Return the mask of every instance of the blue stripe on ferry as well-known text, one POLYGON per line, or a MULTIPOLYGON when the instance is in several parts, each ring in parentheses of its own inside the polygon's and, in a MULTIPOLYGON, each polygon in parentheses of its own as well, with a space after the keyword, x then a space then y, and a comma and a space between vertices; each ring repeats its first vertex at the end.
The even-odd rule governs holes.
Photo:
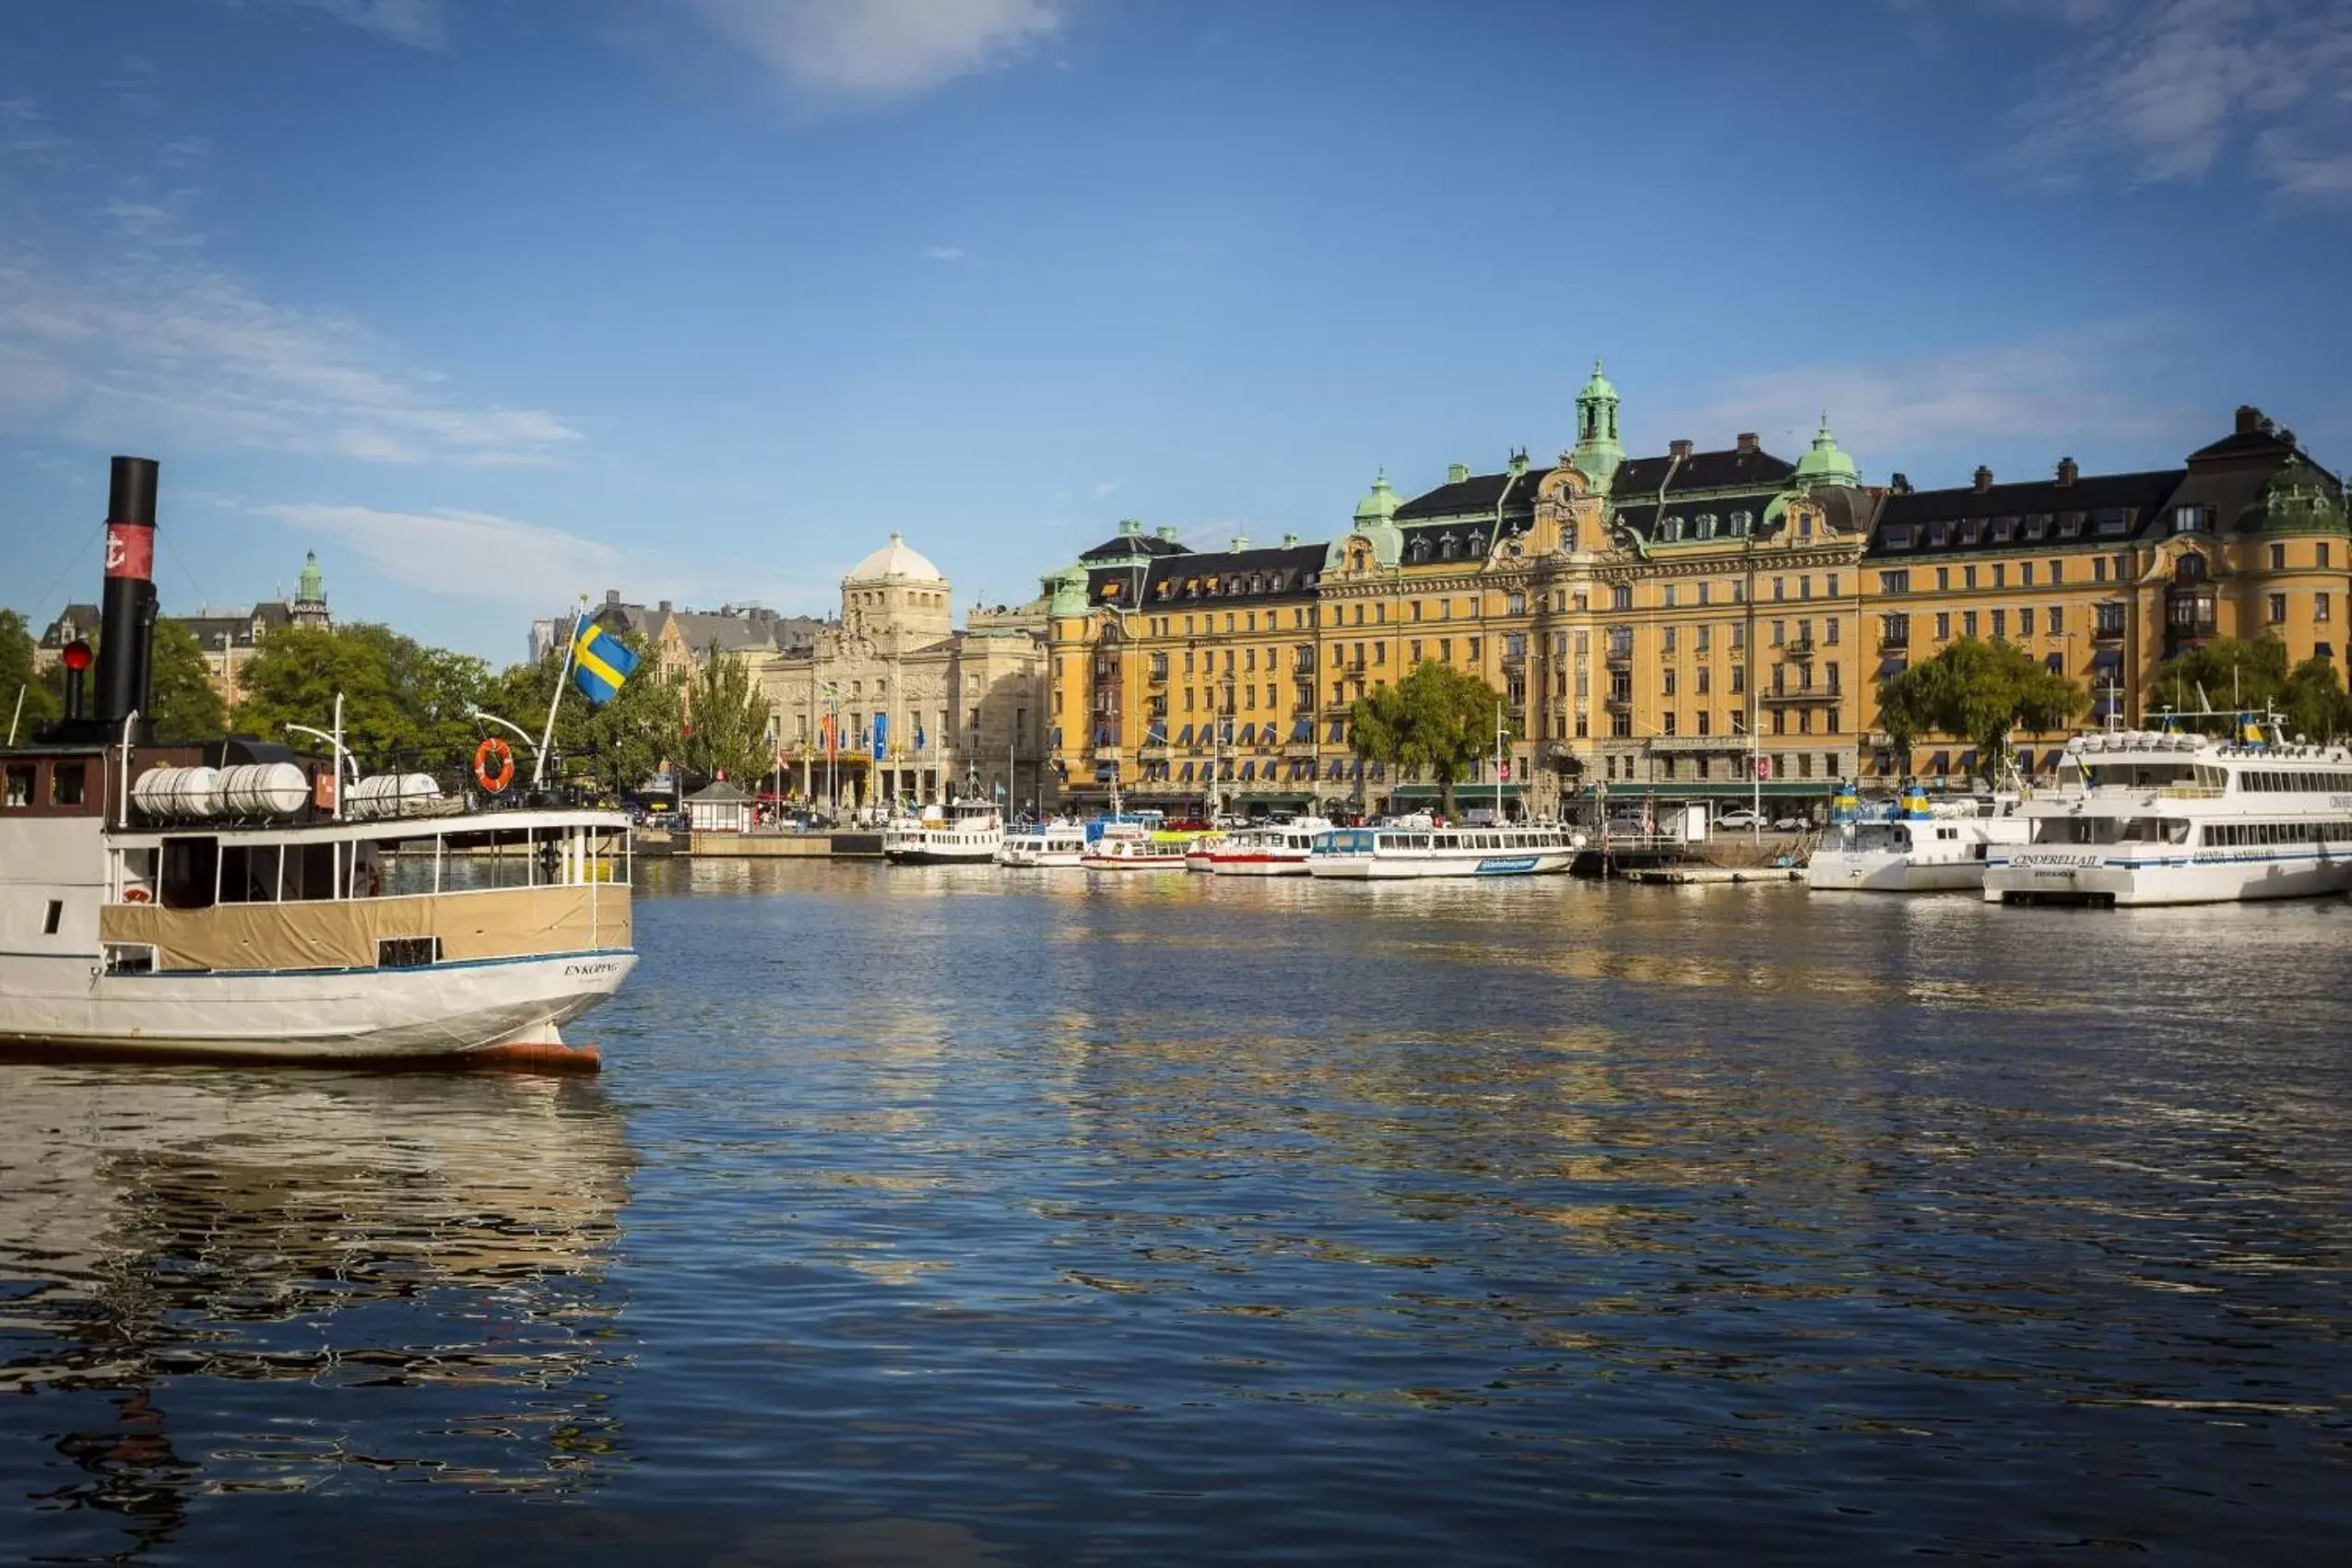
POLYGON ((314 977, 382 973, 433 973, 461 969, 562 961, 588 960, 634 955, 634 949, 590 949, 575 952, 453 961, 426 965, 398 966, 352 966, 335 968, 238 970, 162 970, 126 972, 104 975, 106 979, 124 979, 214 977, 226 978, 285 977, 314 977))
MULTIPOLYGON (((2249 855, 2200 858, 2110 860, 2062 867, 2070 869, 2154 868, 2241 864, 2275 864, 2304 860, 2352 864, 2352 854, 2308 852, 2299 854, 2274 855, 2249 855)), ((1992 860, 1986 863, 1990 868, 2007 868, 2015 863, 2010 860, 1992 860)))

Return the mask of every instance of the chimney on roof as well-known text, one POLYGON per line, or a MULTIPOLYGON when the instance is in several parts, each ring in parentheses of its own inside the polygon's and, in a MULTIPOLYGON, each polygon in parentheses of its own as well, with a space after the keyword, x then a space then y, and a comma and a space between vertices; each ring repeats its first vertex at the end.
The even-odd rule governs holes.
POLYGON ((1508 465, 1508 472, 1514 476, 1523 475, 1529 469, 1529 459, 1525 448, 1514 448, 1510 454, 1508 465))
POLYGON ((1245 536, 1236 535, 1231 541, 1231 548, 1233 552, 1238 553, 1250 549, 1250 540, 1245 536))
POLYGON ((2259 408, 2250 405, 2240 405, 2235 411, 2235 433, 2241 434, 2256 433, 2262 430, 2265 421, 2259 408))
POLYGON ((1176 526, 1170 525, 1161 525, 1156 530, 1156 536, 1162 540, 1173 542, 1176 541, 1177 532, 1176 526))
POLYGON ((1736 449, 1740 454, 1752 454, 1759 452, 1759 438, 1756 432, 1739 432, 1735 439, 1736 449))
POLYGON ((2060 488, 2072 487, 2079 477, 2079 468, 2075 459, 2070 455, 2060 458, 2056 470, 2056 482, 2060 488))
POLYGON ((606 595, 606 602, 608 606, 618 607, 621 601, 621 596, 618 589, 609 588, 606 595))
POLYGON ((1988 466, 1980 465, 1975 469, 1973 476, 1973 488, 1976 492, 1982 493, 1988 492, 1992 487, 1993 479, 1992 472, 1988 466))
POLYGON ((1891 477, 1889 487, 1890 493, 1900 495, 1908 495, 1913 493, 1913 488, 1906 474, 1897 471, 1891 477))
POLYGON ((1674 439, 1670 443, 1670 453, 1675 459, 1686 459, 1691 455, 1694 446, 1693 441, 1689 439, 1674 439))
POLYGON ((1282 538, 1282 546, 1286 548, 1294 548, 1300 543, 1299 536, 1294 532, 1285 532, 1282 538))
POLYGON ((1448 465, 1447 480, 1450 483, 1461 483, 1469 477, 1470 472, 1468 466, 1461 463, 1453 463, 1448 465))
POLYGON ((658 611, 663 614, 668 614, 672 608, 672 601, 666 599, 658 601, 658 611))
POLYGON ((1139 519, 1121 519, 1118 524, 1118 531, 1121 536, 1140 536, 1143 531, 1143 525, 1139 519))

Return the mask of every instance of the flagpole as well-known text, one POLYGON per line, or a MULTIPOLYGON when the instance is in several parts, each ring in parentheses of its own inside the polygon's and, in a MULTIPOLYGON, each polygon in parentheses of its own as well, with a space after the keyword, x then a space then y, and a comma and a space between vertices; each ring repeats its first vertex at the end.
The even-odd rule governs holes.
MULTIPOLYGON (((584 611, 575 615, 573 631, 566 643, 564 661, 554 688, 539 748, 534 760, 532 786, 535 791, 542 787, 544 780, 544 768, 564 683, 568 677, 580 634, 581 622, 585 618, 584 611)), ((582 595, 580 601, 585 609, 587 595, 582 595)))

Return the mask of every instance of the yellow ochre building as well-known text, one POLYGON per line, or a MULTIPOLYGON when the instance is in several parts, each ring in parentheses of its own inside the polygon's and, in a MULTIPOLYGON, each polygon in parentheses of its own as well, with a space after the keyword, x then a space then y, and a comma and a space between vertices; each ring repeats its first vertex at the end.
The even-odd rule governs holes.
MULTIPOLYGON (((1356 761, 1346 727, 1354 699, 1430 660, 1478 674, 1502 692, 1515 730, 1502 780, 1486 765, 1462 800, 1551 817, 1602 786, 1692 798, 1767 796, 1822 797, 1837 779, 1898 770, 1873 729, 1876 680, 1958 635, 2004 638, 2045 657, 2099 694, 2098 711, 2137 720, 2153 671, 2172 653, 2213 635, 2277 635, 2293 659, 2339 656, 2332 628, 2352 572, 2343 485, 2255 408, 2240 408, 2233 432, 2161 472, 2086 477, 2066 458, 2046 480, 1917 490, 1903 477, 1867 487, 1825 419, 1794 462, 1764 451, 1753 433, 1709 452, 1676 440, 1663 455, 1628 459, 1618 438, 1619 395, 1597 366, 1578 396, 1577 444, 1548 467, 1517 454, 1496 473, 1453 466, 1443 484, 1407 500, 1378 477, 1337 538, 1202 552, 1132 522, 1045 581, 1050 757, 1065 807, 1123 803, 1170 809, 1379 811, 1434 802, 1436 785, 1356 761)), ((1957 782, 1975 760, 1962 747, 1928 741, 1913 760, 1957 782)), ((2028 770, 2051 765, 2039 744, 2026 745, 2028 770)))

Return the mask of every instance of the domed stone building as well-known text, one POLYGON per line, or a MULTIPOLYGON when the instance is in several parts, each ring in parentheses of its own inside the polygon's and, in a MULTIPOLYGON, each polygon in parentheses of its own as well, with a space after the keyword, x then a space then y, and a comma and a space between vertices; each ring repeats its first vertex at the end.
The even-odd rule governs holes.
POLYGON ((893 532, 885 544, 858 562, 842 580, 840 621, 819 631, 812 647, 776 654, 758 666, 762 688, 774 710, 789 793, 847 810, 899 801, 927 802, 974 795, 1003 802, 1015 811, 1038 805, 1042 775, 1046 804, 1052 799, 1052 777, 1043 766, 1045 669, 1042 616, 974 610, 961 631, 954 625, 951 584, 935 564, 893 532))

